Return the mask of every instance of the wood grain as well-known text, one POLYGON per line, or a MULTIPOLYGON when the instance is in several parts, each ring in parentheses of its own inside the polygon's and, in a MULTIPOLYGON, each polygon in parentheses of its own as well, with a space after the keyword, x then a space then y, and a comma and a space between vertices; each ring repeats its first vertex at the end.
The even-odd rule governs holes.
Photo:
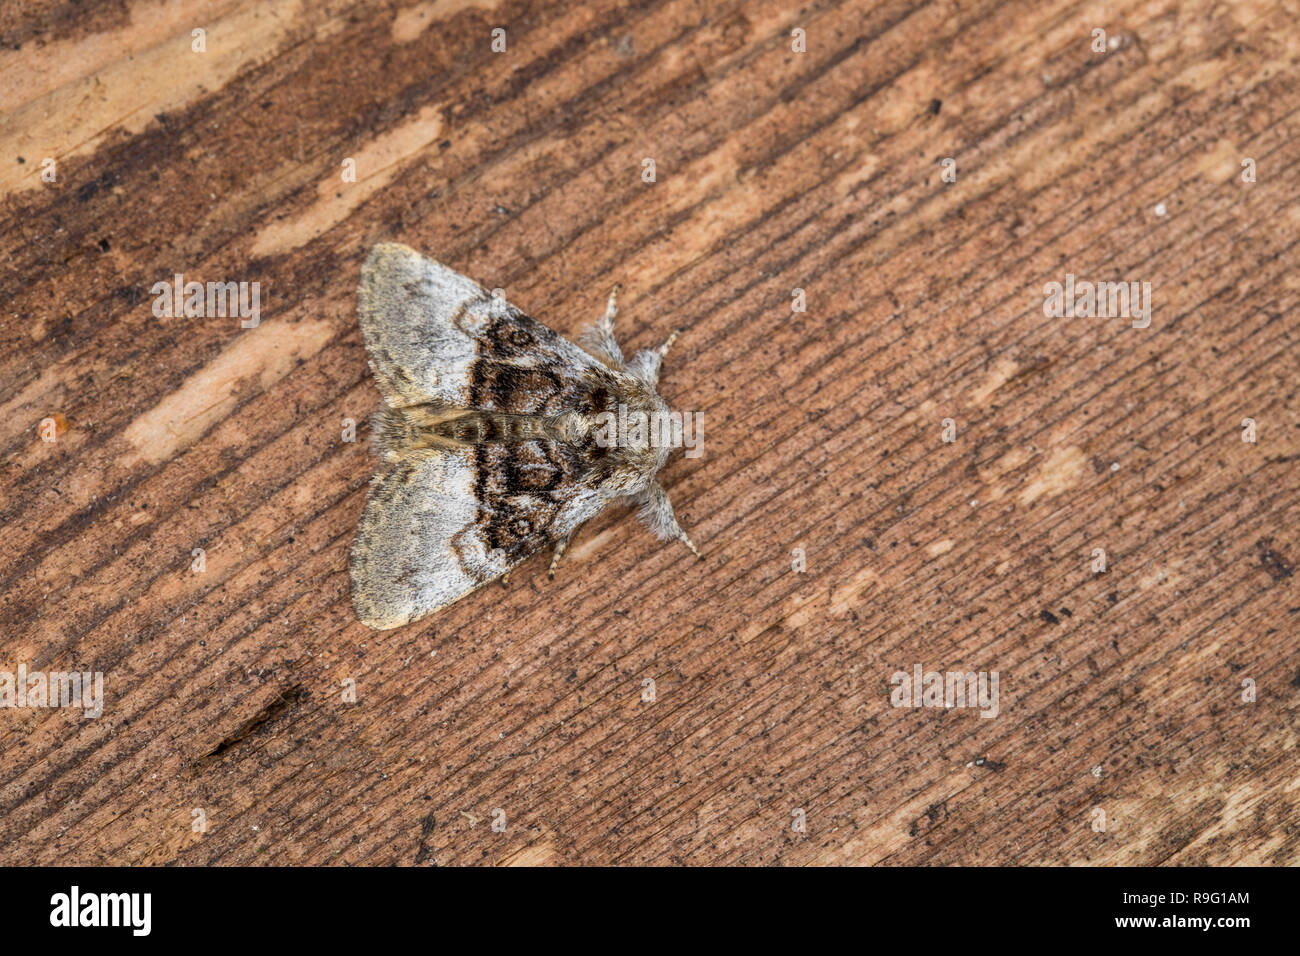
POLYGON ((1295 0, 709 3, 666 0, 591 3, 127 0, 86 4, 25 0, 0 10, 0 669, 103 671, 104 716, 30 707, 0 710, 0 862, 170 864, 1296 864, 1300 859, 1298 492, 1300 47, 1295 0), (374 465, 364 424, 377 402, 354 317, 357 270, 370 244, 404 241, 478 279, 567 336, 594 318, 620 281, 624 341, 644 348, 683 328, 660 385, 671 405, 702 415, 703 457, 674 459, 661 476, 706 562, 653 538, 623 509, 584 529, 553 583, 539 555, 512 577, 415 626, 376 635, 357 623, 348 599, 347 551, 374 465), (925 669, 999 672, 1000 713, 890 706, 891 674, 925 669), (1150 282, 1153 320, 1044 317, 1044 285, 1066 278, 1150 282), (181 273, 190 281, 259 282, 262 319, 154 316, 152 286, 181 273))

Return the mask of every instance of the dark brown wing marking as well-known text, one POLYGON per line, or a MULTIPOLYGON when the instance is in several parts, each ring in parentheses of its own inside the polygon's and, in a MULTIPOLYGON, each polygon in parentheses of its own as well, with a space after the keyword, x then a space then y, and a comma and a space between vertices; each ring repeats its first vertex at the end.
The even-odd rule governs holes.
POLYGON ((524 557, 563 536, 554 526, 562 509, 576 498, 592 492, 587 477, 593 467, 587 453, 579 447, 548 440, 531 440, 512 444, 480 444, 475 446, 476 486, 478 505, 477 524, 489 546, 502 549, 512 558, 524 557))
POLYGON ((628 384, 603 364, 544 325, 508 305, 484 326, 475 327, 468 312, 456 319, 458 326, 477 341, 477 354, 469 370, 469 408, 542 416, 556 415, 566 411, 596 412, 613 409, 613 397, 628 384))

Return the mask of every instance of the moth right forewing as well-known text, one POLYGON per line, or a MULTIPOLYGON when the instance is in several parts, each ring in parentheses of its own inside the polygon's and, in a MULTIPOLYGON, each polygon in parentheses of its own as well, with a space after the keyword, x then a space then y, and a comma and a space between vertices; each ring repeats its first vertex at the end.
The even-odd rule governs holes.
POLYGON ((562 442, 530 438, 524 441, 469 443, 442 441, 421 447, 407 443, 374 480, 354 541, 351 560, 354 605, 364 624, 379 629, 400 626, 450 604, 544 548, 566 538, 603 508, 609 496, 589 480, 590 462, 583 450, 562 442))
POLYGON ((589 478, 591 463, 585 450, 565 443, 541 438, 511 442, 494 442, 475 446, 480 531, 486 548, 520 559, 570 535, 577 526, 600 511, 606 500, 589 478))

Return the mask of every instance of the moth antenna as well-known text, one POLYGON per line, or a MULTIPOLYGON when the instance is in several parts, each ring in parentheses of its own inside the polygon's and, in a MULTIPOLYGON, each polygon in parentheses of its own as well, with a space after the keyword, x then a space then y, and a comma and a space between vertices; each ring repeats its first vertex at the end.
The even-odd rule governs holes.
POLYGON ((657 385, 664 358, 671 347, 683 331, 679 329, 673 332, 665 342, 656 349, 640 349, 627 364, 627 371, 653 387, 657 385))
POLYGON ((701 562, 705 560, 704 556, 697 548, 683 529, 680 535, 680 539, 692 552, 701 562))
POLYGON ((613 323, 618 311, 617 299, 618 295, 621 290, 621 284, 616 283, 613 287, 609 295, 605 313, 601 321, 607 330, 612 334, 613 327, 613 323))
POLYGON ((683 542, 700 561, 705 559, 676 519, 674 511, 665 491, 657 481, 652 481, 650 485, 636 497, 640 505, 639 516, 661 540, 677 539, 683 542))
POLYGON ((624 357, 613 333, 613 323, 618 311, 617 297, 622 285, 616 284, 610 293, 605 312, 592 327, 584 331, 579 338, 579 344, 608 365, 617 369, 624 369, 624 357))
POLYGON ((653 387, 658 383, 663 357, 659 350, 651 349, 641 349, 636 352, 626 367, 628 372, 642 381, 653 387))
POLYGON ((679 329, 672 332, 668 338, 657 350, 661 360, 665 357, 670 348, 680 335, 682 330, 679 329))

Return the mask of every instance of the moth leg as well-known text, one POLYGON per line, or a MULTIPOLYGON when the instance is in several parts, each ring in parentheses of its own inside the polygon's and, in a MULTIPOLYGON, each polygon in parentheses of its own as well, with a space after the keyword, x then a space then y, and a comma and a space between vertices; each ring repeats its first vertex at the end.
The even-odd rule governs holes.
POLYGON ((548 579, 554 580, 556 569, 563 554, 569 542, 569 539, 563 539, 557 543, 548 571, 548 579))
POLYGON ((579 343, 595 356, 614 368, 622 369, 624 365, 623 353, 613 334, 613 323, 618 311, 617 297, 621 287, 616 284, 609 295, 605 313, 593 326, 582 333, 579 338, 579 343))
POLYGON ((704 560, 703 556, 677 521, 674 511, 665 491, 657 480, 653 480, 645 490, 634 497, 640 505, 639 516, 661 540, 677 539, 683 542, 699 560, 704 560))
POLYGON ((568 546, 576 535, 579 529, 575 527, 567 537, 562 539, 557 542, 550 565, 548 569, 548 577, 553 580, 555 576, 555 572, 561 558, 568 546))

